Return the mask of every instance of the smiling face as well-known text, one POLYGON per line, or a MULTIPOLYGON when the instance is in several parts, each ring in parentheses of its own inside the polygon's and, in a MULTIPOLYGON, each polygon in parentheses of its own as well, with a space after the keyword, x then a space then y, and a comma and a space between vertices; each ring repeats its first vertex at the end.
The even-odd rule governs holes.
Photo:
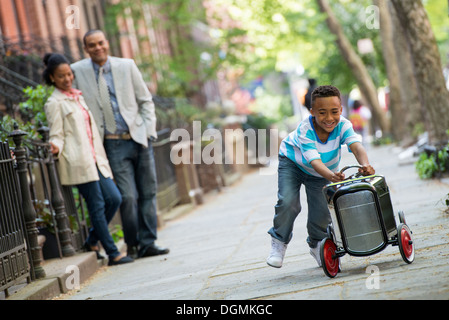
POLYGON ((314 102, 311 111, 312 116, 314 116, 315 120, 315 129, 319 135, 320 134, 327 135, 333 131, 340 121, 340 117, 342 113, 342 108, 341 103, 339 97, 335 96, 331 96, 329 97, 317 97, 314 102))
POLYGON ((107 61, 109 52, 109 43, 105 37, 103 32, 98 31, 91 34, 85 37, 85 50, 89 55, 94 62, 101 66, 107 61))
POLYGON ((63 91, 70 91, 72 86, 72 84, 74 77, 72 70, 69 64, 63 63, 61 63, 50 76, 50 78, 53 82, 55 86, 59 89, 63 91))

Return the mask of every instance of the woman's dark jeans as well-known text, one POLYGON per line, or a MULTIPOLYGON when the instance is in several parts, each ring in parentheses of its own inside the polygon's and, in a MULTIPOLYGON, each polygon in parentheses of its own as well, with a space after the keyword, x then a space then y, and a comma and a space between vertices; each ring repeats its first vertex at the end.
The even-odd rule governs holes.
POLYGON ((108 228, 108 224, 112 219, 120 206, 122 199, 119 191, 111 178, 104 178, 102 174, 98 171, 101 180, 78 185, 77 186, 81 194, 86 201, 87 206, 92 227, 90 230, 86 243, 91 246, 96 246, 99 240, 110 260, 120 255, 120 253, 115 244, 108 228))

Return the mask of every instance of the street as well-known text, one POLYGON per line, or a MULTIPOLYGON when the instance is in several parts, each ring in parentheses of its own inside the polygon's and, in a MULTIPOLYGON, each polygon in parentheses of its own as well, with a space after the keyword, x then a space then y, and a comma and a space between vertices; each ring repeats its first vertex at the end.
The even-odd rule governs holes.
MULTIPOLYGON (((397 222, 397 211, 403 210, 408 224, 413 233, 415 248, 415 261, 408 265, 402 260, 398 247, 388 246, 383 252, 367 257, 356 257, 345 255, 342 259, 342 272, 332 279, 327 277, 311 256, 306 241, 305 220, 308 214, 304 189, 301 197, 303 210, 296 221, 293 238, 288 247, 283 267, 279 269, 269 267, 265 261, 270 249, 270 238, 267 232, 271 225, 276 201, 277 175, 261 175, 256 168, 233 185, 210 197, 205 203, 186 215, 169 222, 159 232, 158 244, 171 248, 168 255, 140 259, 128 265, 103 268, 79 289, 57 298, 69 300, 144 300, 233 300, 260 299, 265 300, 316 299, 332 300, 349 299, 382 299, 386 300, 407 299, 449 299, 449 232, 447 228, 449 220, 448 207, 443 203, 449 192, 449 179, 437 180, 419 180, 412 162, 398 165, 398 152, 394 146, 368 147, 370 161, 377 173, 385 176, 389 187, 397 222)), ((340 167, 356 163, 353 156, 345 150, 340 167)))

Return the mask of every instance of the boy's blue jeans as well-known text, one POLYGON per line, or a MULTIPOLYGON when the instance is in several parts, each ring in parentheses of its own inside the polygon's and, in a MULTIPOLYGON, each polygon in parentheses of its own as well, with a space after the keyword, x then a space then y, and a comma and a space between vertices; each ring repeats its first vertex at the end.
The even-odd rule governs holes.
POLYGON ((118 209, 122 199, 119 191, 111 178, 104 178, 98 169, 100 180, 78 185, 77 186, 79 191, 86 201, 92 227, 89 233, 86 243, 91 246, 95 246, 99 240, 111 260, 121 254, 120 253, 116 246, 110 233, 108 227, 109 222, 111 221, 118 209))
POLYGON ((313 176, 308 174, 303 171, 291 160, 283 156, 279 156, 278 177, 278 200, 275 206, 275 215, 273 221, 273 227, 267 232, 273 237, 287 244, 289 243, 292 237, 292 233, 295 219, 301 210, 300 195, 300 188, 304 184, 306 191, 308 206, 308 214, 307 227, 308 235, 307 242, 311 248, 315 248, 326 235, 327 227, 331 221, 330 214, 325 197, 322 192, 322 188, 330 182, 327 179, 313 176))

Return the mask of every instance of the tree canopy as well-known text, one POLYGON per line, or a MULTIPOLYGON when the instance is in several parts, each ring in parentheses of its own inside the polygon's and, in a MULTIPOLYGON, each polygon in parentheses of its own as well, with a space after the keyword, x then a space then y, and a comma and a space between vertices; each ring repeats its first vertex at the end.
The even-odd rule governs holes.
MULTIPOLYGON (((249 80, 274 70, 281 71, 294 69, 299 64, 304 68, 306 75, 317 79, 322 83, 332 83, 338 87, 344 92, 348 92, 357 84, 334 42, 335 38, 329 31, 325 22, 325 16, 320 12, 315 0, 281 0, 277 1, 267 0, 252 1, 248 0, 216 0, 228 9, 231 17, 239 22, 239 27, 229 30, 222 30, 222 45, 233 44, 227 51, 227 62, 231 66, 244 66, 246 71, 245 75, 249 80)), ((374 13, 371 9, 374 3, 370 0, 353 1, 345 0, 341 1, 331 0, 330 4, 352 46, 356 49, 358 40, 367 38, 373 41, 374 52, 360 55, 377 87, 387 85, 386 73, 381 50, 379 28, 376 24, 374 13)), ((428 11, 441 53, 443 61, 446 62, 449 49, 449 33, 447 21, 447 4, 444 0, 426 1, 422 1, 428 11)))

